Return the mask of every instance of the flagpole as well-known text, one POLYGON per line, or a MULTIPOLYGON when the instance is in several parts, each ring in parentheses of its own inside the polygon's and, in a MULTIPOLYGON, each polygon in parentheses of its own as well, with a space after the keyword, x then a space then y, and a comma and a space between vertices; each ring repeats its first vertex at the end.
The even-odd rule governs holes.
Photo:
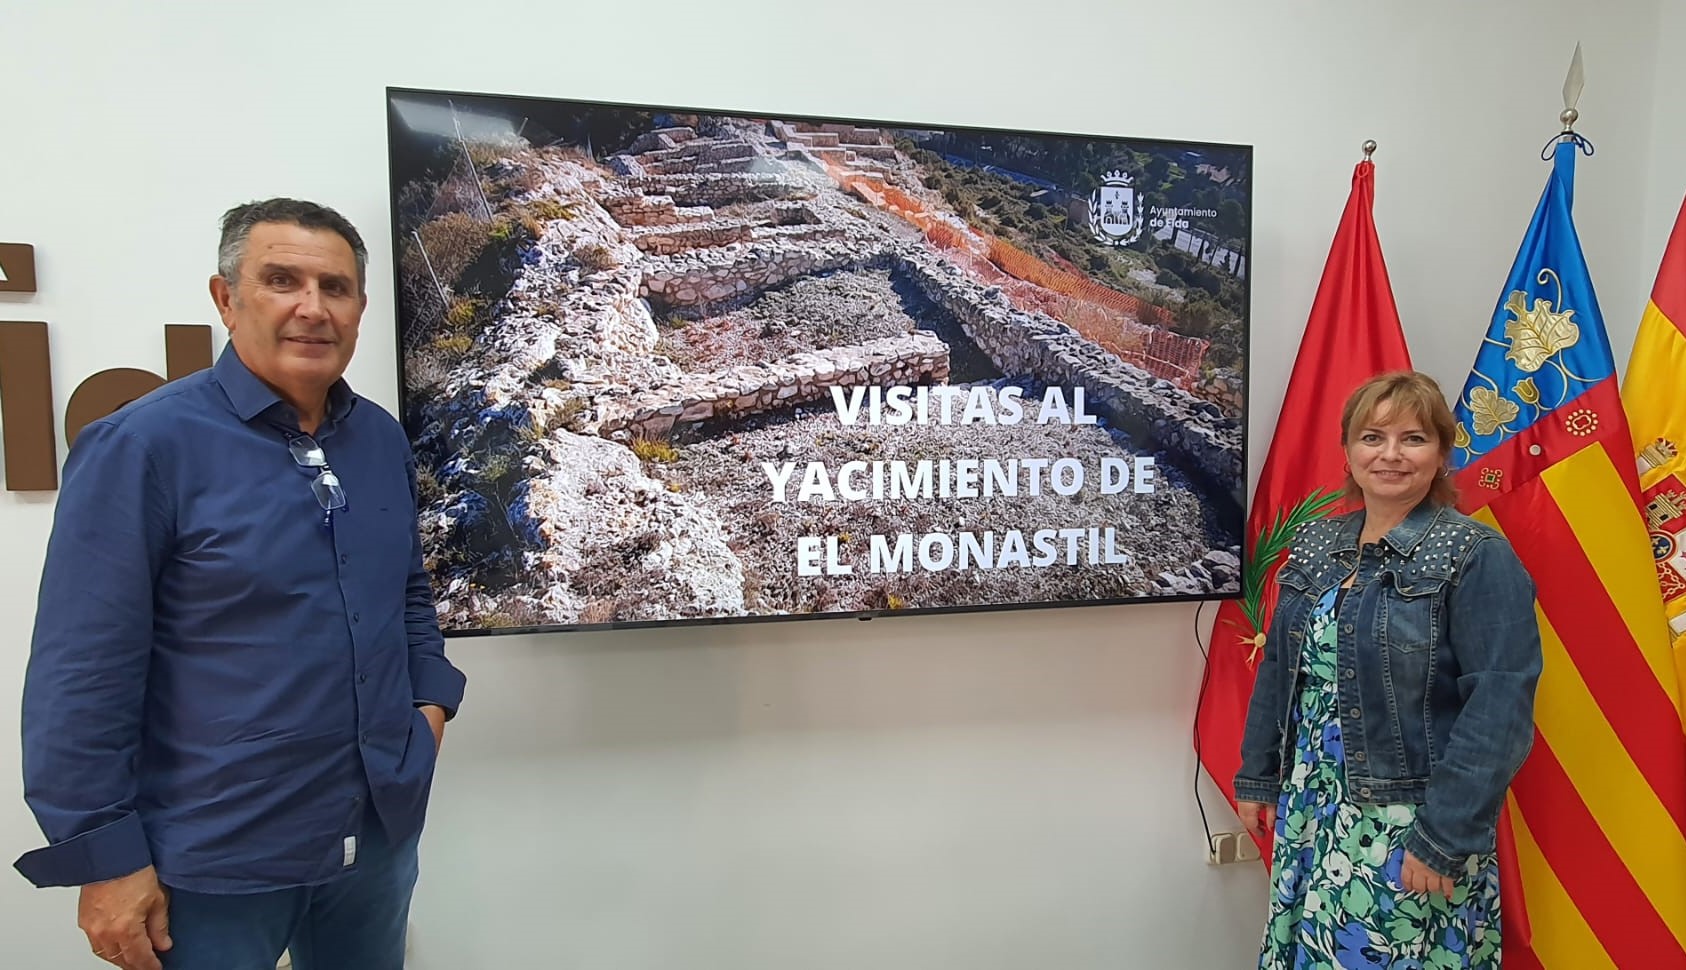
POLYGON ((1571 132, 1574 120, 1579 117, 1576 108, 1584 86, 1584 68, 1581 44, 1577 42, 1566 76, 1562 92, 1563 96, 1564 111, 1561 117, 1565 125, 1565 132, 1571 132))
POLYGON ((1573 126, 1578 119, 1577 103, 1584 88, 1585 78, 1581 44, 1577 42, 1565 79, 1562 91, 1564 108, 1560 113, 1559 119, 1563 126, 1556 142, 1579 140, 1573 126))

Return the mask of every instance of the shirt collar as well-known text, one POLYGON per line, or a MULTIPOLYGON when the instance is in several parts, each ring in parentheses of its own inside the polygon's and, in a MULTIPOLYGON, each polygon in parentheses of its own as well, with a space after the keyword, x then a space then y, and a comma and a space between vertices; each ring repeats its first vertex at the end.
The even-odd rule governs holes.
MULTIPOLYGON (((238 417, 243 421, 250 421, 273 406, 284 403, 274 390, 253 375, 235 351, 234 344, 229 342, 213 366, 213 377, 224 391, 238 417)), ((331 420, 340 421, 349 414, 358 397, 344 379, 340 378, 329 388, 327 414, 331 420)))

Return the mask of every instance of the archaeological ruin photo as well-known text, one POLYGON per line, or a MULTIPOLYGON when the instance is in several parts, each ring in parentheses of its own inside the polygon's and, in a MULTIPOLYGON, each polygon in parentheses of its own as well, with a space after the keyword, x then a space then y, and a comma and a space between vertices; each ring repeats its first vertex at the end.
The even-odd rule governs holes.
POLYGON ((1252 154, 1245 146, 747 114, 395 89, 388 91, 401 412, 417 461, 418 515, 442 627, 456 634, 1213 598, 1240 593, 1252 154))

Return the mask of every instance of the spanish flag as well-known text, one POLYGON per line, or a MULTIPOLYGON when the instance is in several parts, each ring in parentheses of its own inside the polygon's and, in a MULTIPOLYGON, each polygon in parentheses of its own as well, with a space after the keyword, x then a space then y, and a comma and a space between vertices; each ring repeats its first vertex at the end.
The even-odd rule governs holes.
MULTIPOLYGON (((1686 967, 1686 738, 1680 718, 1680 688, 1645 522, 1638 513, 1640 485, 1610 346, 1571 215, 1577 135, 1559 141, 1547 183, 1459 400, 1453 458, 1464 510, 1506 534, 1535 581, 1545 663, 1536 698, 1534 749, 1512 785, 1500 844, 1506 968, 1679 970, 1686 967)), ((1675 357, 1674 387, 1686 371, 1686 357, 1675 357)), ((1656 384, 1659 407, 1667 393, 1656 384)))
POLYGON ((1641 502, 1669 618, 1676 668, 1686 684, 1686 206, 1684 202, 1670 236, 1631 354, 1622 389, 1623 401, 1636 446, 1641 488, 1641 502))

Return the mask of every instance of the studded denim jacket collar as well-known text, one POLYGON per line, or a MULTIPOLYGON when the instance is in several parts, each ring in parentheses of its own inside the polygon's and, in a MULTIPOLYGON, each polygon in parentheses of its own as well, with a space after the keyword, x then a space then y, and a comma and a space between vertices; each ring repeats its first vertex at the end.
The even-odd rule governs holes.
MULTIPOLYGON (((1452 580, 1478 535, 1463 526, 1462 517, 1435 503, 1424 500, 1380 540, 1379 570, 1390 573, 1405 592, 1425 581, 1452 580)), ((1308 524, 1297 538, 1279 580, 1308 592, 1313 599, 1342 582, 1359 566, 1359 541, 1366 515, 1360 511, 1308 524)), ((1371 576, 1359 576, 1359 583, 1369 582, 1371 576)))

